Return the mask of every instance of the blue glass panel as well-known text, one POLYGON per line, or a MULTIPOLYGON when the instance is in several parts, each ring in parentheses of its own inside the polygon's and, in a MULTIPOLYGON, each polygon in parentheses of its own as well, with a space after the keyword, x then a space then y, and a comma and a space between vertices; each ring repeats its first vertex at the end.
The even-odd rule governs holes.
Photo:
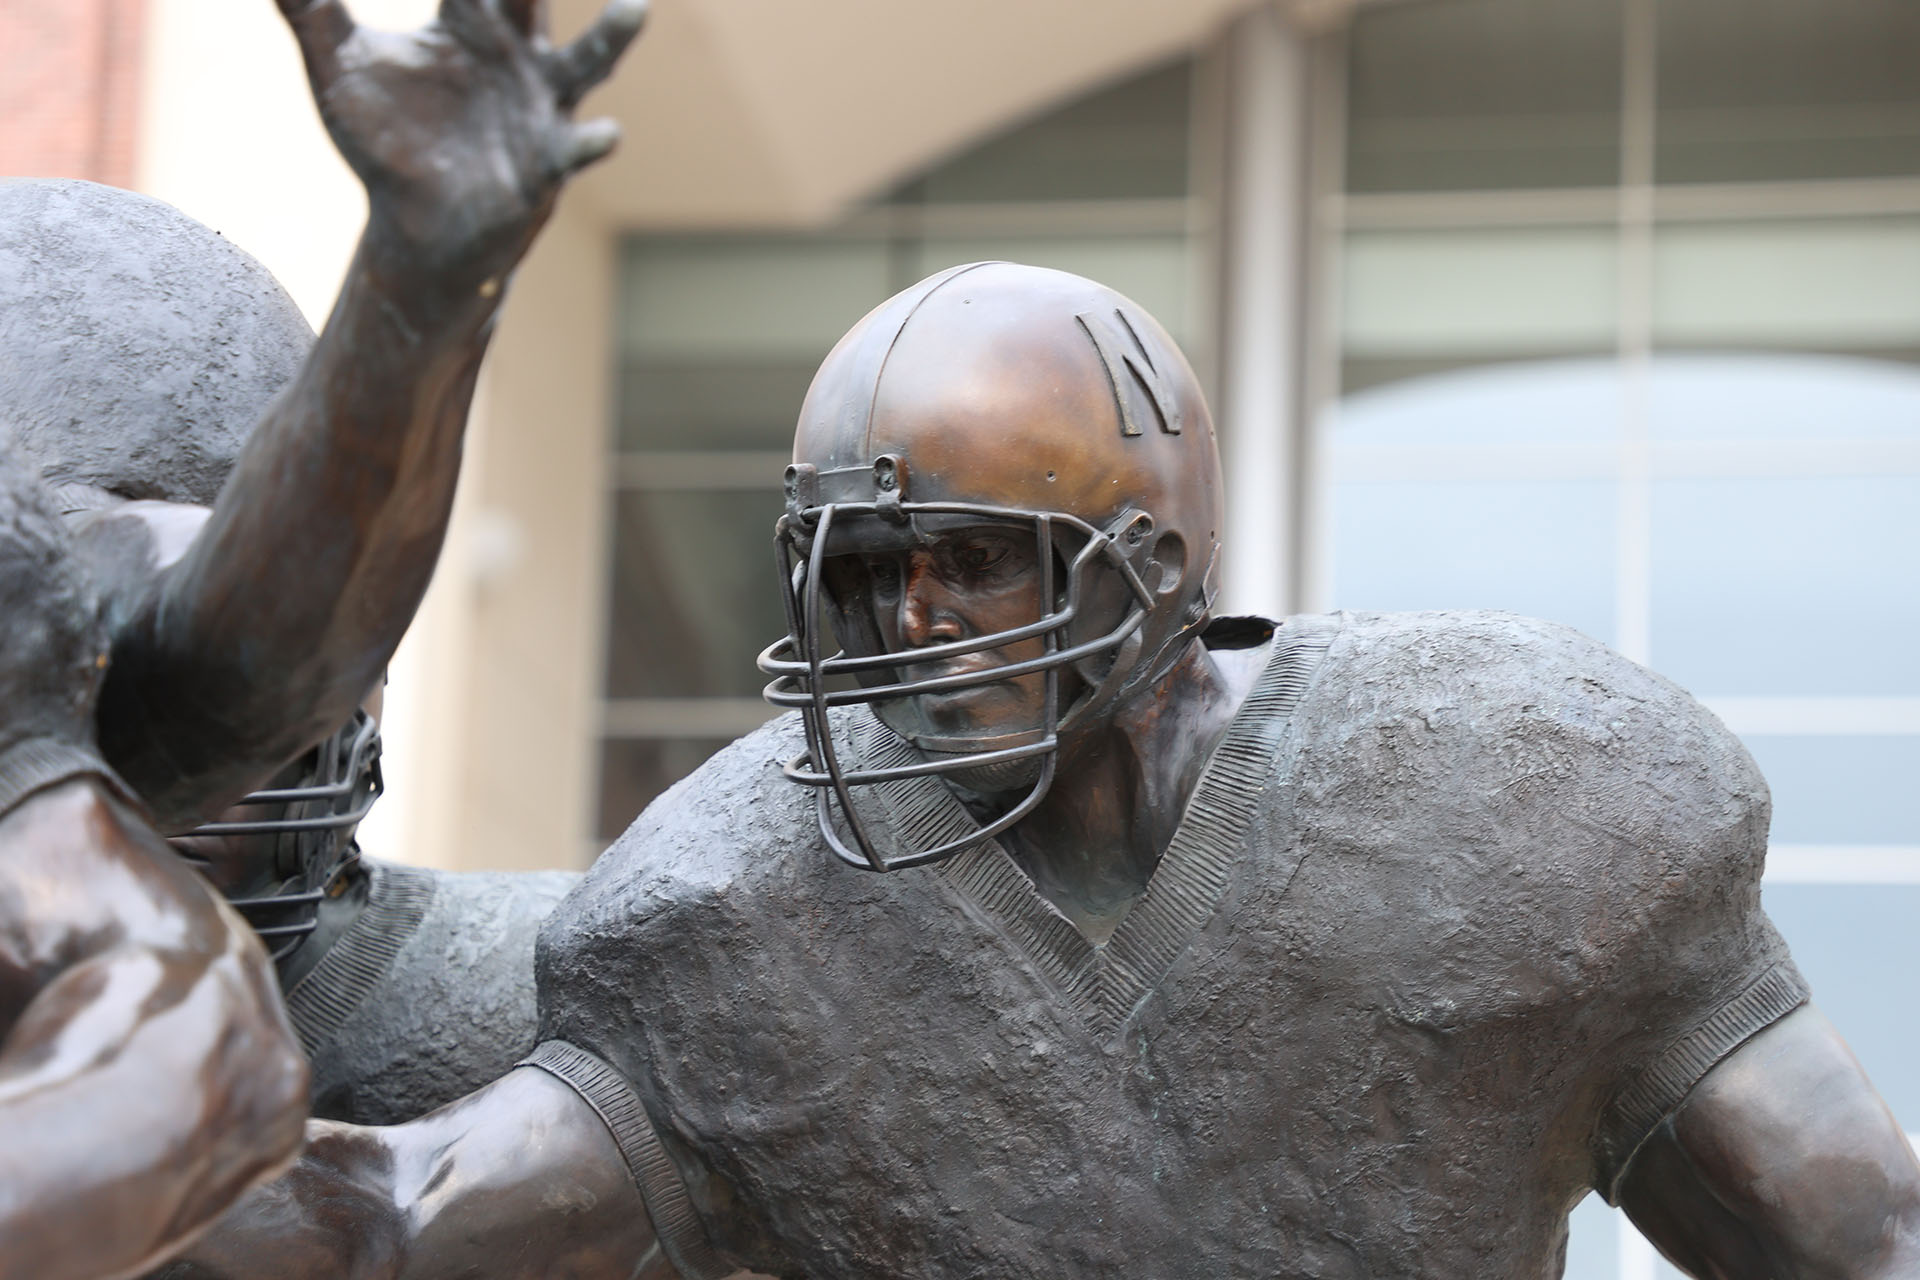
POLYGON ((1920 370, 1910 365, 1848 357, 1772 353, 1715 355, 1660 355, 1652 363, 1647 387, 1651 437, 1659 440, 1713 440, 1875 438, 1915 438, 1920 435, 1920 370))
POLYGON ((1618 1230, 1614 1211, 1597 1194, 1590 1195, 1577 1206, 1570 1218, 1568 1254, 1562 1280, 1618 1280, 1618 1230))
POLYGON ((1329 434, 1336 453, 1350 446, 1394 445, 1589 444, 1617 438, 1621 413, 1619 370, 1612 359, 1593 357, 1498 363, 1431 375, 1355 394, 1340 402, 1329 434))
POLYGON ((1920 631, 1920 476, 1862 476, 1779 479, 1674 480, 1655 483, 1652 512, 1652 665, 1690 689, 1706 695, 1879 695, 1920 693, 1920 665, 1914 662, 1913 636, 1920 631))
POLYGON ((1913 802, 1916 779, 1920 779, 1920 736, 1818 736, 1748 735, 1744 740, 1765 773, 1775 801, 1771 840, 1781 844, 1920 844, 1920 809, 1913 802))
POLYGON ((1336 607, 1373 610, 1495 608, 1564 622, 1606 641, 1613 621, 1612 571, 1616 501, 1614 485, 1601 481, 1493 482, 1382 482, 1337 483, 1333 492, 1334 550, 1332 597, 1336 607))

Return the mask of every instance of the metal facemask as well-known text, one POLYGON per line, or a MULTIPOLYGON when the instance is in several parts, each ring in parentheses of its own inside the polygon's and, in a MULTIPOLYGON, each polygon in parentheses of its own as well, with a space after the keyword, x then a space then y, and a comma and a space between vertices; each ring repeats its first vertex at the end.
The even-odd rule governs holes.
MULTIPOLYGON (((267 788, 247 795, 236 804, 279 807, 281 817, 206 823, 186 834, 193 836, 275 836, 271 877, 279 883, 271 891, 228 900, 266 944, 275 963, 285 962, 318 926, 319 905, 359 860, 359 847, 350 835, 383 792, 378 724, 363 707, 339 730, 302 759, 313 761, 303 781, 291 786, 267 788)), ((178 849, 181 858, 204 868, 208 860, 178 849)))
POLYGON ((787 513, 776 526, 776 558, 789 632, 759 655, 759 669, 775 678, 764 689, 768 703, 801 711, 808 748, 783 766, 787 779, 814 788, 819 827, 830 849, 845 863, 861 870, 890 871, 937 862, 1008 829, 1038 807, 1052 785, 1061 732, 1106 704, 1134 666, 1120 655, 1137 637, 1155 602, 1139 571, 1154 520, 1144 511, 1130 508, 1101 529, 1073 515, 972 503, 910 500, 907 464, 899 455, 883 454, 870 466, 821 471, 809 464, 795 463, 786 474, 787 513), (835 600, 826 588, 828 556, 851 549, 850 532, 890 528, 903 543, 925 539, 929 521, 1022 526, 1035 538, 1043 614, 1032 622, 994 633, 901 651, 884 650, 870 608, 835 600), (935 740, 895 730, 924 757, 916 764, 849 770, 833 735, 829 709, 864 704, 891 723, 883 704, 899 704, 924 695, 991 683, 1036 672, 1045 673, 1042 721, 1026 731, 989 738, 935 740), (1036 759, 1040 770, 1023 798, 1004 814, 953 841, 888 857, 881 853, 857 809, 850 789, 929 775, 976 775, 1013 762, 1036 759), (899 669, 997 649, 1038 638, 1045 642, 1043 655, 980 670, 907 680, 899 669), (1073 642, 1070 632, 1090 625, 1085 615, 1097 569, 1116 574, 1127 598, 1117 621, 1097 636, 1073 642), (1072 665, 1092 689, 1062 709, 1060 672, 1072 665), (825 652, 834 632, 826 611, 833 609, 862 652, 825 652))

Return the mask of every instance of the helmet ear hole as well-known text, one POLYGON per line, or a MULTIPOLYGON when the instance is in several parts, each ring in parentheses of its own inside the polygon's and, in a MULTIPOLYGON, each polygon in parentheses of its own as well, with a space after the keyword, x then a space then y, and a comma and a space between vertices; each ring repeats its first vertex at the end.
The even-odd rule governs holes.
POLYGON ((1150 568, 1155 576, 1150 582, 1151 589, 1158 595, 1165 595, 1176 591, 1184 578, 1187 552, 1184 540, 1177 532, 1169 530, 1158 539, 1153 548, 1150 568))

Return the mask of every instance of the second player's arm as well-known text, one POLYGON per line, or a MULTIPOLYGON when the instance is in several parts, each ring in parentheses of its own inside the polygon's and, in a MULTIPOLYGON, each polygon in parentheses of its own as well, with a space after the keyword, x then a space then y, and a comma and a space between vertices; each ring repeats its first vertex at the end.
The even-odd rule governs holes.
POLYGON ((368 188, 370 216, 338 302, 304 368, 259 423, 201 534, 181 561, 159 575, 121 621, 98 722, 105 755, 152 807, 163 828, 189 825, 244 793, 348 717, 387 662, 426 588, 448 523, 467 411, 505 281, 549 213, 565 177, 612 146, 611 125, 574 125, 569 116, 578 96, 605 74, 639 22, 639 6, 622 0, 575 46, 548 48, 531 4, 447 0, 436 23, 415 34, 360 30, 338 0, 280 0, 299 39, 321 112, 338 147, 368 188))
POLYGON ((538 1068, 524 1067, 466 1098, 411 1123, 378 1129, 310 1121, 307 1148, 285 1176, 248 1194, 186 1256, 160 1274, 167 1280, 443 1280, 479 1275, 506 1280, 676 1280, 657 1243, 645 1207, 609 1129, 573 1089, 538 1068))

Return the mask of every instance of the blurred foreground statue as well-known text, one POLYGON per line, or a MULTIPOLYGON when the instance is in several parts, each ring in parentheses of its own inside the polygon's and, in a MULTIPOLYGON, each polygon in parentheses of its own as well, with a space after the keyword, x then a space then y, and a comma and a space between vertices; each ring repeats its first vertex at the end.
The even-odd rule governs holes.
POLYGON ((218 905, 149 828, 142 807, 97 752, 92 717, 109 646, 98 597, 45 493, 8 452, 0 448, 0 1133, 0 1276, 8 1280, 97 1280, 150 1266, 206 1224, 253 1180, 281 1165, 299 1146, 307 1071, 277 1001, 265 958, 239 921, 218 905))
POLYGON ((545 1040, 521 1068, 442 1112, 387 1130, 317 1124, 294 1171, 247 1197, 170 1276, 721 1277, 738 1265, 785 1277, 1552 1277, 1562 1269, 1568 1212, 1591 1189, 1622 1205, 1671 1257, 1698 1276, 1911 1275, 1920 1267, 1920 1166, 1758 907, 1769 810, 1765 784, 1733 736, 1683 691, 1565 628, 1491 613, 1216 619, 1211 606, 1222 523, 1213 429, 1192 375, 1167 335, 1127 299, 1077 276, 984 263, 935 275, 872 312, 828 356, 802 409, 777 547, 790 634, 762 657, 787 716, 728 748, 649 808, 547 922, 538 968, 545 1040))
MULTIPOLYGON (((0 435, 46 473, 77 522, 71 554, 37 498, 8 495, 7 512, 23 512, 21 564, 0 610, 1 748, 8 749, 0 870, 16 873, 0 897, 10 1032, 0 1062, 0 1106, 10 1107, 6 1164, 0 1172, 0 1276, 99 1276, 154 1262, 293 1147, 305 1077, 255 944, 123 806, 137 796, 162 831, 183 831, 239 801, 352 717, 412 617, 444 536, 472 386, 506 282, 569 174, 613 145, 611 124, 572 124, 571 108, 610 68, 640 22, 637 4, 618 5, 576 45, 552 50, 536 32, 531 5, 448 1, 437 24, 411 36, 359 33, 337 3, 284 0, 333 138, 369 190, 370 221, 327 329, 303 360, 270 337, 292 309, 231 256, 208 258, 170 209, 134 199, 127 215, 156 234, 135 251, 90 253, 88 217, 101 192, 82 184, 0 183, 0 435), (285 391, 252 423, 248 387, 297 370, 285 391), (150 500, 214 500, 210 514, 150 500)), ((330 792, 352 794, 338 761, 322 761, 330 792)), ((275 831, 341 829, 329 812, 275 831)))

